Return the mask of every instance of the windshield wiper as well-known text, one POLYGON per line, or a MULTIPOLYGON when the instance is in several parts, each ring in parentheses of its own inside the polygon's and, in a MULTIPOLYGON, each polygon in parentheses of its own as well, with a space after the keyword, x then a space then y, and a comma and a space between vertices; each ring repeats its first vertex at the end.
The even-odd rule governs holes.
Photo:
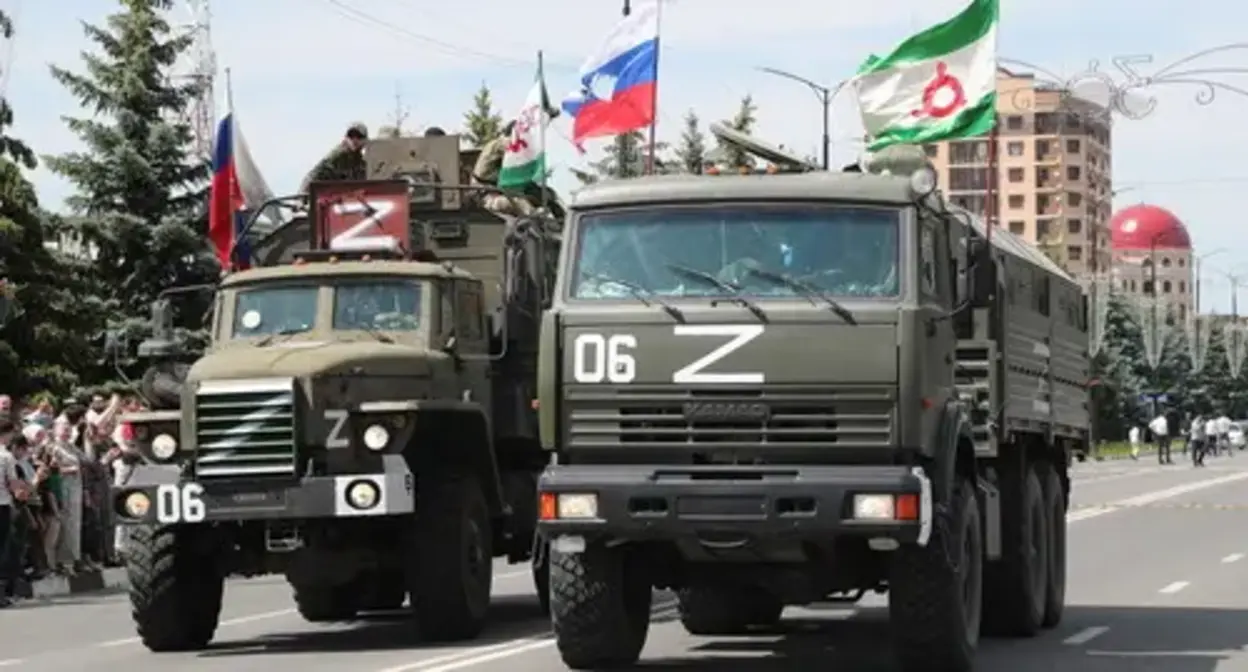
POLYGON ((379 342, 386 344, 392 344, 395 342, 393 338, 383 333, 379 330, 369 325, 359 325, 359 329, 372 337, 379 342))
POLYGON ((673 263, 666 263, 666 268, 681 276, 701 282, 706 285, 714 287, 726 293, 728 301, 744 307, 763 323, 768 321, 766 313, 757 305, 741 294, 742 288, 737 285, 721 280, 714 275, 701 270, 673 263))
POLYGON ((814 297, 824 301, 831 309, 835 313, 847 323, 853 325, 858 324, 852 313, 823 290, 817 286, 786 274, 756 267, 746 268, 745 272, 749 274, 789 288, 804 296, 815 306, 814 297))
POLYGON ((657 293, 647 287, 628 281, 619 279, 606 274, 581 271, 581 279, 590 279, 597 282, 617 285, 627 290, 629 294, 648 307, 657 304, 674 319, 681 323, 685 322, 685 318, 682 312, 662 299, 657 293))
POLYGON ((299 328, 286 328, 270 333, 255 344, 255 347, 262 348, 272 344, 280 337, 284 338, 304 332, 306 330, 299 328))

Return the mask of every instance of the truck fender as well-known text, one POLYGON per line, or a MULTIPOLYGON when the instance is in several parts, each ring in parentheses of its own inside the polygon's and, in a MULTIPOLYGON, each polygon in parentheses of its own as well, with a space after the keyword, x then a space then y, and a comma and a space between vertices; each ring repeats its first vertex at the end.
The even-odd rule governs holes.
POLYGON ((944 407, 933 454, 933 487, 937 501, 948 501, 953 491, 955 479, 959 472, 971 478, 973 483, 977 485, 977 474, 973 467, 974 453, 970 423, 961 404, 951 399, 944 407), (959 461, 964 462, 959 468, 959 461))
POLYGON ((506 506, 500 476, 500 472, 493 445, 493 433, 489 416, 481 406, 474 402, 459 402, 433 410, 422 410, 415 419, 416 430, 408 447, 408 461, 418 475, 449 466, 462 469, 475 475, 481 487, 492 516, 498 517, 506 514, 506 506))

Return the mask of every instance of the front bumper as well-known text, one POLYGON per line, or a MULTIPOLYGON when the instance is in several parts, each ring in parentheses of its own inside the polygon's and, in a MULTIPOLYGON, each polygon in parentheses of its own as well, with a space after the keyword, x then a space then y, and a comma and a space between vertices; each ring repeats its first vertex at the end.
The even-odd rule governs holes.
POLYGON ((411 514, 415 509, 414 478, 401 455, 383 456, 383 467, 381 473, 372 473, 308 477, 294 481, 234 480, 183 481, 177 468, 154 465, 138 465, 123 484, 112 486, 110 501, 117 524, 128 525, 228 522, 255 520, 318 519, 411 514), (353 504, 351 494, 354 488, 370 488, 375 488, 375 501, 368 506, 359 506, 359 499, 353 504), (127 504, 144 498, 148 504, 144 511, 127 504))
POLYGON ((930 480, 921 468, 897 466, 744 467, 685 467, 568 465, 548 467, 538 482, 543 513, 538 530, 545 538, 574 537, 620 541, 705 541, 707 534, 726 533, 769 539, 826 540, 840 535, 891 539, 900 543, 926 545, 932 530, 932 493, 930 480), (855 517, 855 500, 857 495, 902 498, 919 509, 902 520, 855 517), (582 517, 563 516, 559 495, 580 500, 582 517), (592 494, 596 502, 592 516, 586 515, 583 496, 592 494))

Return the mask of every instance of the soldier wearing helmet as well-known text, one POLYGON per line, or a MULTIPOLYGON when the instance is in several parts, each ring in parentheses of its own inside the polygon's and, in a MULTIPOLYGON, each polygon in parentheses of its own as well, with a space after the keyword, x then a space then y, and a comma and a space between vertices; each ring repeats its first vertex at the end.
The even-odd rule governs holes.
POLYGON ((368 140, 368 131, 365 124, 357 122, 348 128, 341 142, 337 145, 323 158, 310 171, 301 184, 300 193, 306 193, 310 184, 315 181, 361 180, 367 179, 367 166, 363 154, 364 147, 368 140))

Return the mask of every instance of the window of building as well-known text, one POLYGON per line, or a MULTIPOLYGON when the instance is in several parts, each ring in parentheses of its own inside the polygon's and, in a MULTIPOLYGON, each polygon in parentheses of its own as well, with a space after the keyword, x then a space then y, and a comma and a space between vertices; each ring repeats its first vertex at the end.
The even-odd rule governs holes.
POLYGON ((1079 113, 1067 113, 1065 120, 1065 130, 1068 132, 1077 132, 1081 130, 1083 126, 1083 123, 1079 113))
POLYGON ((1025 121, 1023 116, 1019 115, 1012 115, 1007 118, 1007 128, 1010 130, 1020 130, 1024 128, 1025 121))
POLYGON ((1152 281, 1146 280, 1142 282, 1142 290, 1144 294, 1149 295, 1154 295, 1152 281))
POLYGON ((1010 209, 1022 209, 1025 205, 1025 196, 1016 194, 1008 196, 1008 205, 1010 209))
POLYGON ((1181 258, 1179 258, 1177 262, 1178 267, 1180 268, 1184 268, 1186 264, 1185 263, 1185 259, 1181 258))
POLYGON ((1074 261, 1079 261, 1082 259, 1082 255, 1083 249, 1079 246, 1068 246, 1067 253, 1069 260, 1074 261))
POLYGON ((1060 124, 1059 119, 1057 114, 1049 112, 1039 113, 1034 115, 1035 130, 1034 131, 1036 135, 1052 135, 1058 133, 1060 124))
MULTIPOLYGON (((981 216, 988 210, 985 196, 981 195, 958 194, 950 196, 950 199, 954 204, 971 212, 981 216)), ((993 204, 993 210, 996 209, 997 200, 994 194, 993 204)))
MULTIPOLYGON (((950 168, 949 173, 949 191, 983 191, 988 189, 990 173, 987 168, 950 168)), ((997 186, 994 180, 993 188, 997 186)))
POLYGON ((966 141, 950 143, 950 152, 949 161, 950 165, 961 165, 984 164, 988 163, 988 143, 984 141, 966 141))
POLYGON ((1053 203, 1052 197, 1048 194, 1038 194, 1036 198, 1036 214, 1044 215, 1049 214, 1053 203))
POLYGON ((1050 186, 1051 176, 1051 172, 1049 168, 1045 167, 1036 167, 1036 188, 1044 188, 1050 186))
POLYGON ((1012 141, 1007 144, 1007 152, 1010 157, 1020 157, 1024 155, 1025 151, 1025 146, 1023 142, 1016 141, 1012 141))
POLYGON ((1179 281, 1179 293, 1186 294, 1187 292, 1186 281, 1179 281))
POLYGON ((1045 238, 1050 234, 1051 228, 1049 220, 1037 220, 1036 227, 1037 241, 1045 238))
POLYGON ((1037 160, 1044 160, 1048 158, 1052 150, 1052 146, 1050 140, 1035 140, 1035 152, 1037 160))
POLYGON ((1082 231, 1082 220, 1076 218, 1067 220, 1067 230, 1069 234, 1080 234, 1082 231))
POLYGON ((1134 293, 1137 289, 1137 283, 1135 280, 1131 280, 1130 283, 1130 290, 1134 293))
POLYGON ((1025 170, 1022 168, 1010 168, 1008 171, 1008 181, 1012 183, 1019 183, 1023 181, 1025 177, 1025 170))
POLYGON ((1161 260, 1161 266, 1164 268, 1170 268, 1172 264, 1171 258, 1167 257, 1163 257, 1161 260))
POLYGON ((1066 169, 1066 173, 1067 179, 1073 181, 1077 181, 1081 179, 1081 168, 1078 166, 1068 166, 1066 169))
POLYGON ((1076 139, 1066 139, 1066 151, 1069 153, 1081 153, 1081 144, 1080 140, 1076 139))
POLYGON ((1162 292, 1168 294, 1172 292, 1172 284, 1170 280, 1165 280, 1162 284, 1162 292))
POLYGON ((1019 235, 1025 235, 1026 223, 1020 220, 1011 220, 1008 225, 1010 232, 1019 235))
POLYGON ((1066 204, 1071 207, 1079 207, 1083 205, 1082 194, 1071 192, 1066 193, 1066 204))
POLYGON ((924 151, 927 157, 932 158, 938 157, 939 153, 939 145, 933 144, 925 144, 924 147, 924 151))

